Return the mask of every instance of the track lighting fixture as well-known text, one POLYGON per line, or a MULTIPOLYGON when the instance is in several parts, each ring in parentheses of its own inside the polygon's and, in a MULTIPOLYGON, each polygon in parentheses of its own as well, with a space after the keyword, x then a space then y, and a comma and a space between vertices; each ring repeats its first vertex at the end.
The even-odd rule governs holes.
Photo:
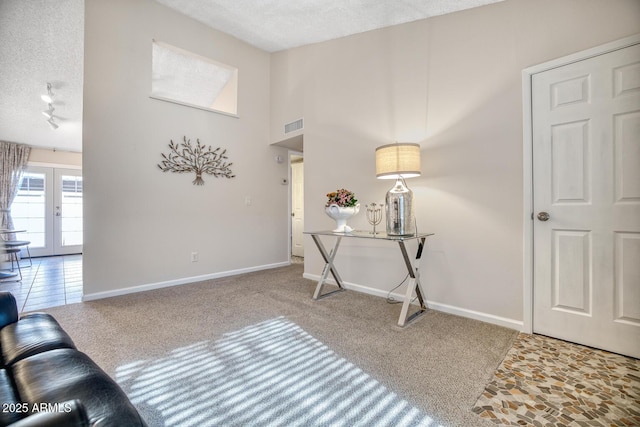
POLYGON ((53 112, 55 109, 51 106, 53 105, 49 103, 48 106, 48 110, 42 111, 42 113, 48 120, 53 119, 53 112))
POLYGON ((54 110, 53 104, 54 100, 53 101, 52 87, 51 83, 47 83, 47 93, 42 95, 41 94, 41 99, 48 104, 48 109, 41 112, 46 118, 48 123, 52 129, 56 129, 60 126, 55 123, 55 119, 53 114, 54 110))
POLYGON ((41 94, 41 99, 48 104, 54 103, 53 102, 53 95, 51 89, 52 88, 51 83, 47 83, 47 93, 42 95, 41 94))

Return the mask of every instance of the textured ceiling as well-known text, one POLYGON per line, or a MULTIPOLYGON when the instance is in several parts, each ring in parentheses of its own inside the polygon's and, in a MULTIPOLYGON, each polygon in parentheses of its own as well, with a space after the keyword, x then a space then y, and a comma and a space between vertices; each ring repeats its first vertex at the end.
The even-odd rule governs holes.
POLYGON ((0 0, 0 140, 23 143, 34 146, 55 148, 60 150, 81 151, 82 130, 83 40, 84 18, 84 0, 41 0, 37 1, 11 0, 0 0), (40 98, 46 92, 46 82, 52 83, 54 117, 59 126, 58 130, 52 130, 41 112, 47 109, 47 105, 40 98))
MULTIPOLYGON (((82 109, 84 17, 84 0, 0 0, 0 140, 71 151, 82 151, 82 109), (56 131, 50 128, 41 112, 47 107, 39 96, 46 92, 46 82, 52 83, 54 96, 54 115, 60 126, 56 131)), ((155 0, 163 4, 266 51, 272 52, 453 12, 497 2, 502 0, 155 0)))
POLYGON ((221 31, 229 34, 261 49, 272 52, 324 41, 398 24, 405 23, 498 2, 504 0, 155 0, 161 3, 221 31))

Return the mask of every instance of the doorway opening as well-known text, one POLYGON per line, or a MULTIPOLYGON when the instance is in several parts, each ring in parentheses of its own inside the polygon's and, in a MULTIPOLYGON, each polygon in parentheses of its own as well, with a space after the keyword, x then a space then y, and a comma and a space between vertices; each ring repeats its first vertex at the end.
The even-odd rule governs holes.
POLYGON ((302 263, 304 259, 304 160, 302 152, 289 151, 290 199, 291 215, 290 226, 290 243, 291 251, 290 255, 292 263, 302 263))
MULTIPOLYGON (((285 148, 288 150, 287 160, 288 166, 288 250, 289 263, 303 263, 304 259, 304 169, 303 153, 304 137, 301 132, 296 135, 272 144, 274 146, 285 148)), ((285 133, 297 131, 298 133, 302 128, 302 120, 298 120, 295 129, 288 129, 285 125, 285 133)))

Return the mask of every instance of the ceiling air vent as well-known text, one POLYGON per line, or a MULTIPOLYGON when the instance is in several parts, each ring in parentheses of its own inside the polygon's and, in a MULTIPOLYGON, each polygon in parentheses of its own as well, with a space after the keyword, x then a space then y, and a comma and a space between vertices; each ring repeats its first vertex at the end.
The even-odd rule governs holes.
POLYGON ((284 128, 284 132, 285 134, 293 132, 299 130, 303 128, 303 118, 302 118, 293 122, 285 124, 284 128))

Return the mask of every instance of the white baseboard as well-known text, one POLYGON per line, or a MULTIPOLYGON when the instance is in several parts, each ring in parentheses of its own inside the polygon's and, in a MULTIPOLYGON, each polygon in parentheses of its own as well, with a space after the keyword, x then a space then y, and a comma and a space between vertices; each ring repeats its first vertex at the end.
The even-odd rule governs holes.
POLYGON ((193 283, 208 280, 231 276, 264 270, 286 266, 290 265, 290 262, 286 262, 276 263, 227 271, 220 272, 165 281, 141 285, 109 291, 87 294, 83 294, 82 301, 90 301, 117 296, 174 286, 193 283))
MULTIPOLYGON (((427 300, 427 306, 431 309, 463 317, 481 321, 492 324, 520 331, 524 331, 524 322, 467 309, 462 308, 427 300)), ((343 282, 344 288, 371 295, 386 298, 390 296, 401 302, 404 298, 404 294, 392 293, 390 294, 386 291, 357 284, 348 282, 343 282)), ((304 278, 316 281, 320 280, 320 275, 305 273, 303 275, 304 278)), ((335 285, 337 283, 332 279, 327 279, 327 283, 335 285)))

